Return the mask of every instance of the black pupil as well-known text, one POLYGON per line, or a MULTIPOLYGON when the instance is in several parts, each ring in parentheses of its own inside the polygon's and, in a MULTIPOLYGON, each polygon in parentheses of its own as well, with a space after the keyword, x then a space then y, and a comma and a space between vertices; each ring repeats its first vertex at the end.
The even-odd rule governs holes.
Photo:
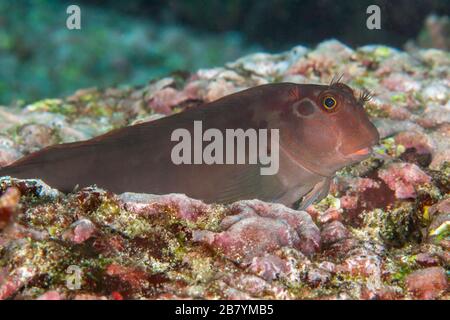
POLYGON ((325 100, 325 104, 328 108, 332 108, 335 104, 335 103, 334 99, 330 98, 326 98, 325 100))

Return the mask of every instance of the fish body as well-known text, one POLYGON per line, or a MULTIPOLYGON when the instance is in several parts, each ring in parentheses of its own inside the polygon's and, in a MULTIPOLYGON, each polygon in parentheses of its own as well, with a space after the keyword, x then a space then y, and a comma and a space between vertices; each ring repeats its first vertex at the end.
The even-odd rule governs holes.
MULTIPOLYGON (((378 141, 378 132, 368 118, 362 106, 349 87, 339 83, 330 85, 305 85, 289 83, 263 85, 248 89, 200 106, 157 120, 123 128, 86 141, 52 146, 31 154, 0 170, 0 176, 12 176, 18 178, 37 178, 64 192, 72 192, 76 186, 81 187, 96 185, 116 193, 131 192, 160 194, 173 193, 182 193, 209 203, 213 202, 230 203, 238 200, 258 198, 265 201, 282 203, 290 206, 303 196, 302 208, 317 199, 326 196, 331 178, 338 169, 368 157, 371 146, 378 141), (203 131, 217 128, 224 136, 227 129, 279 130, 279 161, 277 174, 265 175, 261 174, 262 163, 222 164, 174 164, 172 152, 178 142, 173 140, 173 130, 183 128, 195 137, 194 121, 201 123, 203 131), (329 108, 323 105, 328 96, 336 102, 336 106, 329 108)), ((245 151, 248 159, 250 151, 248 147, 245 151)), ((267 153, 273 152, 269 143, 267 153)), ((202 148, 209 143, 202 141, 202 148)))

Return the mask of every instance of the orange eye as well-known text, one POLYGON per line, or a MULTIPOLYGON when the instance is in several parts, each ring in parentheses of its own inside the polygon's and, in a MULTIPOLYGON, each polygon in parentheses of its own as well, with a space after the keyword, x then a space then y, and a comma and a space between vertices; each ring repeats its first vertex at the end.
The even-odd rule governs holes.
POLYGON ((322 103, 323 107, 327 110, 332 110, 336 107, 337 103, 335 99, 336 98, 334 98, 330 96, 326 96, 325 98, 324 96, 322 103))

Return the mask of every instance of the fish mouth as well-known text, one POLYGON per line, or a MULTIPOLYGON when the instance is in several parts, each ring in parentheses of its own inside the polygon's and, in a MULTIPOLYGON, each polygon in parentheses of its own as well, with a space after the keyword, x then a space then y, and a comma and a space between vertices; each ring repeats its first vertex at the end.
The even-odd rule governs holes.
POLYGON ((364 148, 363 148, 356 151, 350 154, 353 155, 367 155, 371 153, 372 152, 372 148, 368 147, 364 148))
POLYGON ((372 152, 372 147, 365 147, 360 149, 359 149, 346 155, 347 158, 354 160, 359 160, 367 158, 372 152))

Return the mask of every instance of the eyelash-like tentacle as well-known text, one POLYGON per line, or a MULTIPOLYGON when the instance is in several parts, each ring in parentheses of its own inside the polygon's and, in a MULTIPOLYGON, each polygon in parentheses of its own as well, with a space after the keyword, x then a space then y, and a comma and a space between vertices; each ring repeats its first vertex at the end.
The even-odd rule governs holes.
POLYGON ((339 74, 335 74, 331 80, 329 87, 330 85, 330 87, 334 85, 342 83, 341 81, 344 75, 343 73, 339 74))
POLYGON ((361 90, 360 93, 358 100, 359 103, 364 104, 364 103, 369 101, 373 98, 373 94, 368 90, 364 88, 364 89, 361 90))

